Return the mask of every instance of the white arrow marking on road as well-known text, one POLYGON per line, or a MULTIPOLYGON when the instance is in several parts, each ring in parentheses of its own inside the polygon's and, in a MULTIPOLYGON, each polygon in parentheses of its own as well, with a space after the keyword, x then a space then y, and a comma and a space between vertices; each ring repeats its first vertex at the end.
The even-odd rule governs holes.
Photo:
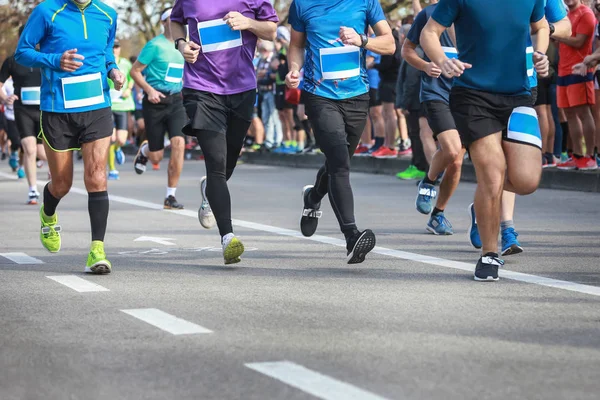
POLYGON ((142 236, 138 238, 133 241, 138 242, 148 241, 153 242, 164 245, 171 246, 175 245, 176 244, 169 241, 174 240, 176 239, 168 238, 153 237, 147 236, 142 236))
POLYGON ((50 279, 68 287, 80 293, 85 292, 102 292, 109 291, 109 289, 97 284, 91 282, 74 275, 63 275, 59 276, 46 276, 50 279))
POLYGON ((15 252, 11 253, 0 253, 0 257, 1 256, 10 260, 18 264, 43 264, 44 262, 36 258, 28 256, 27 254, 20 252, 15 252))
POLYGON ((191 334, 212 333, 212 331, 193 323, 174 316, 157 309, 151 308, 145 309, 138 309, 120 310, 123 312, 160 329, 175 335, 191 334))
POLYGON ((249 368, 278 380, 307 393, 324 400, 336 400, 340 399, 351 400, 386 400, 385 398, 366 391, 354 386, 308 369, 300 365, 287 361, 279 362, 249 363, 244 365, 249 368))

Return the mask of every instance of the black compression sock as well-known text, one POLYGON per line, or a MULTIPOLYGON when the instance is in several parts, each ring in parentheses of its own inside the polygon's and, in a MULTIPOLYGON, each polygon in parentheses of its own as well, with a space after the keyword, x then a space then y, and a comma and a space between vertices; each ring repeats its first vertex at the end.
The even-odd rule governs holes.
POLYGON ((432 215, 436 215, 441 214, 445 211, 442 209, 440 209, 436 207, 435 206, 432 212, 432 215))
POLYGON ((435 185, 435 181, 430 180, 428 177, 428 176, 427 174, 423 180, 423 183, 434 185, 435 185))
POLYGON ((107 191, 103 191, 101 192, 96 192, 88 193, 88 210, 90 217, 92 236, 92 241, 104 241, 109 210, 109 200, 107 191))
POLYGON ((49 183, 44 186, 43 203, 44 214, 48 216, 52 216, 56 213, 56 209, 60 201, 60 200, 52 195, 49 189, 49 183))

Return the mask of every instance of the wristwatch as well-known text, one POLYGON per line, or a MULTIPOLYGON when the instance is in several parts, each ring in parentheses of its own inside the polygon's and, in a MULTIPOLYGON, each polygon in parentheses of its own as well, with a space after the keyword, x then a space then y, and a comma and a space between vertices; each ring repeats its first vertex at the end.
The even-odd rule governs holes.
POLYGON ((184 37, 180 38, 179 38, 175 40, 175 49, 178 50, 179 50, 179 43, 180 41, 184 41, 187 42, 186 38, 182 38, 184 37))
POLYGON ((554 24, 550 23, 549 24, 550 36, 552 36, 553 35, 555 31, 555 27, 554 24))
POLYGON ((361 48, 366 48, 364 47, 368 44, 368 40, 369 40, 368 36, 364 34, 360 34, 361 42, 361 48))

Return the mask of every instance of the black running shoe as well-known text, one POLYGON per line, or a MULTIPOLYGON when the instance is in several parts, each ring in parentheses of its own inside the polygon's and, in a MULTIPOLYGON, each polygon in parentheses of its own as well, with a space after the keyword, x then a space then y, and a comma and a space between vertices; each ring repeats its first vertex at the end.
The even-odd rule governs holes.
POLYGON ((356 264, 361 263, 365 260, 365 256, 371 251, 372 251, 376 244, 376 238, 373 232, 369 229, 362 232, 359 232, 347 241, 347 253, 348 257, 347 262, 349 264, 356 264))
POLYGON ((146 165, 148 161, 148 158, 143 155, 141 151, 142 147, 147 144, 147 140, 143 141, 139 148, 138 152, 134 161, 134 168, 136 173, 139 174, 143 174, 146 170, 146 165))
POLYGON ((164 209, 174 209, 178 210, 185 209, 183 205, 177 202, 176 198, 172 195, 170 195, 165 199, 164 204, 164 209))
POLYGON ((504 265, 504 261, 500 259, 497 253, 491 253, 491 252, 482 256, 479 260, 476 266, 474 274, 474 280, 477 281, 486 282, 499 281, 498 269, 504 265))
POLYGON ((313 187, 313 185, 308 185, 303 188, 302 193, 303 205, 303 209, 301 217, 300 224, 302 234, 306 237, 310 237, 316 232, 318 224, 318 220, 322 215, 322 211, 320 211, 320 202, 314 206, 309 204, 308 198, 310 191, 313 187))

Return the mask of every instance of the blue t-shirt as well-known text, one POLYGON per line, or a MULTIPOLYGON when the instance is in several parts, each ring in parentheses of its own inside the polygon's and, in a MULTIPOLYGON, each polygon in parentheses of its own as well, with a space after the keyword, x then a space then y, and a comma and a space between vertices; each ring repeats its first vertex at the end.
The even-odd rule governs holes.
POLYGON ((352 28, 360 34, 367 34, 369 25, 373 26, 386 18, 378 0, 294 0, 290 7, 289 22, 294 30, 305 33, 307 49, 304 66, 304 90, 316 95, 332 99, 344 99, 354 97, 368 92, 369 86, 365 60, 366 50, 353 46, 344 46, 339 38, 339 31, 342 26, 352 28))
MULTIPOLYGON (((373 89, 377 89, 379 87, 380 79, 379 71, 375 68, 371 68, 367 70, 368 77, 369 87, 373 89)), ((373 57, 374 59, 374 63, 378 65, 381 59, 381 55, 374 53, 370 51, 367 51, 367 57, 373 57)))
MULTIPOLYGON (((438 78, 429 77, 425 72, 421 72, 421 81, 420 102, 435 101, 443 101, 449 104, 449 96, 452 85, 453 79, 447 78, 442 75, 438 78)), ((420 45, 420 36, 423 29, 438 4, 432 4, 421 11, 416 17, 407 35, 407 39, 416 45, 420 45)), ((447 30, 440 37, 441 44, 448 58, 457 57, 457 52, 447 30)), ((431 60, 425 55, 424 60, 430 62, 431 60)))
MULTIPOLYGON (((567 8, 562 0, 546 0, 545 13, 546 18, 548 22, 553 24, 558 22, 567 17, 567 8)), ((528 67, 531 66, 528 70, 530 85, 532 88, 537 87, 538 82, 537 79, 537 74, 533 70, 533 54, 534 50, 532 41, 530 36, 528 39, 527 55, 528 59, 528 67)))
POLYGON ((448 28, 454 23, 460 60, 471 64, 472 68, 468 69, 459 77, 454 80, 454 85, 497 94, 510 95, 530 94, 530 86, 527 71, 526 47, 530 33, 530 23, 540 21, 544 16, 545 0, 441 0, 432 15, 433 20, 448 28))

